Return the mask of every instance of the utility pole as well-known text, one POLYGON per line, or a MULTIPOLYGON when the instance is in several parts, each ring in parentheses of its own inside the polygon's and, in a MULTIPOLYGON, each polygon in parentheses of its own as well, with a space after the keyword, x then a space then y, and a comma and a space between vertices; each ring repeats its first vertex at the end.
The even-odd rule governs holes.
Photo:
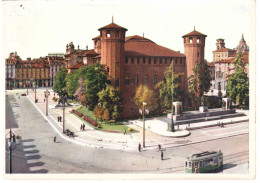
POLYGON ((46 116, 48 116, 48 100, 49 92, 47 88, 45 92, 46 104, 46 116))
POLYGON ((63 132, 65 135, 65 106, 64 105, 62 106, 63 110, 63 132))
POLYGON ((174 127, 173 114, 174 110, 173 112, 173 63, 172 65, 172 70, 171 68, 172 72, 172 76, 171 81, 172 81, 171 84, 171 88, 172 96, 171 94, 172 103, 171 101, 172 109, 171 121, 172 125, 172 132, 176 131, 175 130, 174 127))
POLYGON ((143 148, 145 148, 145 107, 146 103, 144 101, 143 103, 143 148))
POLYGON ((35 82, 35 104, 36 102, 36 80, 35 82))
POLYGON ((10 139, 9 153, 10 162, 8 163, 10 163, 9 168, 10 174, 12 174, 12 144, 11 146, 12 142, 12 132, 10 127, 10 137, 9 141, 10 139))

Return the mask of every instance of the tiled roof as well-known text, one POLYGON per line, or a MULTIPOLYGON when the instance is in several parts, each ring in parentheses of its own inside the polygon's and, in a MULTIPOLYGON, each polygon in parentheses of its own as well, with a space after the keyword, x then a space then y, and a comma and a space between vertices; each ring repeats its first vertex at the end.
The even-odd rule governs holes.
POLYGON ((162 46, 158 45, 152 41, 146 38, 144 38, 140 36, 134 35, 136 36, 131 36, 126 38, 125 47, 125 52, 126 56, 145 56, 164 57, 185 57, 185 55, 181 53, 167 48, 162 46))
POLYGON ((97 36, 91 40, 100 39, 101 39, 101 38, 100 34, 99 36, 97 36))
POLYGON ((213 62, 208 62, 207 65, 211 67, 215 66, 215 63, 213 62))
POLYGON ((234 51, 235 53, 235 50, 227 48, 220 48, 222 49, 218 49, 212 52, 221 52, 234 51))
MULTIPOLYGON (((231 63, 235 61, 237 53, 234 57, 231 57, 227 59, 223 60, 216 61, 215 63, 231 63)), ((249 54, 250 53, 246 52, 242 54, 244 63, 249 63, 249 54)))
POLYGON ((109 24, 103 27, 98 29, 99 31, 103 29, 122 29, 127 31, 127 29, 118 25, 114 23, 110 23, 112 24, 109 24))
POLYGON ((207 37, 207 35, 205 35, 195 30, 181 37, 195 36, 203 36, 207 37))
POLYGON ((95 56, 99 54, 97 53, 92 49, 90 50, 86 50, 83 52, 82 53, 83 56, 95 56))
POLYGON ((71 69, 76 69, 80 68, 85 64, 82 62, 80 62, 68 68, 71 69))

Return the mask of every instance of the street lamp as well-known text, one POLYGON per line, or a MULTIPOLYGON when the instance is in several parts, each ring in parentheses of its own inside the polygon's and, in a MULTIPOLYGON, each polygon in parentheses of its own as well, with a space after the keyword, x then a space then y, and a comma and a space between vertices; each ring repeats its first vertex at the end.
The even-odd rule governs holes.
POLYGON ((18 135, 16 137, 15 134, 11 131, 11 127, 10 129, 10 131, 7 135, 9 134, 10 136, 9 135, 8 147, 7 151, 9 152, 9 170, 11 175, 12 173, 12 151, 14 151, 17 146, 18 144, 19 146, 20 138, 18 135))
POLYGON ((148 104, 144 102, 142 103, 143 105, 142 111, 140 108, 139 111, 141 115, 142 113, 143 117, 143 148, 145 148, 145 114, 149 114, 149 110, 147 110, 149 109, 145 110, 145 106, 148 104))
POLYGON ((172 70, 171 68, 172 72, 172 75, 171 80, 172 78, 171 87, 172 96, 171 94, 172 104, 172 108, 171 123, 171 131, 174 132, 175 131, 174 127, 173 112, 174 112, 173 105, 173 63, 172 65, 172 70))
POLYGON ((44 92, 46 100, 46 116, 48 116, 48 97, 50 94, 50 93, 47 88, 45 92, 44 92))

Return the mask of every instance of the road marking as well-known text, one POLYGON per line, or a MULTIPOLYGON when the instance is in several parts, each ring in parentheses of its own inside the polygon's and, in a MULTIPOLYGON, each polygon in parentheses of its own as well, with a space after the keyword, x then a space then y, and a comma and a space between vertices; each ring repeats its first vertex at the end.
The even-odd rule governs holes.
POLYGON ((235 133, 239 132, 237 133, 242 132, 249 132, 249 130, 247 129, 243 130, 233 131, 232 132, 222 133, 214 135, 215 136, 219 136, 229 134, 235 133))
MULTIPOLYGON (((239 125, 241 126, 236 126, 223 128, 211 130, 201 130, 206 133, 214 131, 225 130, 225 129, 236 128, 248 126, 249 125, 239 125)), ((224 123, 224 125, 225 125, 225 124, 224 123)))

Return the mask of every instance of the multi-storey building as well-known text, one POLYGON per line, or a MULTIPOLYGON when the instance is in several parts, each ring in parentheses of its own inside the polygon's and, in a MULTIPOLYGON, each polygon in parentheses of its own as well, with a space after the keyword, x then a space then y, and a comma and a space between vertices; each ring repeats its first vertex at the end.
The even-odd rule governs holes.
POLYGON ((51 85, 48 85, 52 87, 54 83, 54 79, 58 70, 65 67, 64 54, 60 53, 50 53, 52 54, 48 54, 47 59, 49 64, 50 72, 50 80, 49 84, 51 85))
MULTIPOLYGON (((215 67, 215 80, 211 83, 213 84, 211 89, 214 90, 214 94, 217 95, 219 88, 224 96, 226 93, 226 89, 228 77, 230 74, 234 73, 234 66, 235 68, 234 62, 237 55, 240 51, 242 53, 244 64, 245 62, 245 71, 248 75, 249 71, 249 48, 244 39, 244 38, 243 34, 242 37, 237 47, 231 51, 231 53, 226 52, 227 56, 228 57, 219 57, 223 59, 218 59, 214 60, 216 58, 216 54, 217 54, 221 53, 218 51, 224 49, 222 48, 218 49, 215 51, 213 51, 213 59, 214 63, 215 67)), ((217 49, 218 47, 218 42, 217 44, 217 49)), ((219 40, 220 39, 216 40, 219 41, 219 40)))
POLYGON ((142 36, 135 35, 126 37, 127 29, 112 22, 112 23, 98 29, 101 34, 93 39, 94 45, 94 50, 75 50, 73 43, 67 45, 65 58, 67 68, 71 71, 80 68, 85 64, 90 65, 96 63, 104 64, 111 80, 112 85, 119 88, 123 99, 121 108, 120 109, 120 114, 122 118, 130 118, 138 115, 138 109, 133 100, 137 87, 141 84, 145 85, 156 92, 155 85, 164 79, 164 73, 171 63, 173 63, 175 73, 179 74, 182 89, 187 90, 187 78, 193 73, 192 69, 196 61, 202 63, 204 60, 204 51, 206 35, 200 33, 195 30, 183 36, 185 50, 185 54, 167 48, 159 45, 149 39, 142 36))
POLYGON ((63 59, 61 54, 49 54, 47 57, 35 59, 31 60, 31 58, 27 58, 27 60, 23 60, 18 56, 16 52, 14 53, 10 53, 10 55, 8 59, 6 59, 6 87, 7 89, 12 88, 19 88, 36 86, 40 87, 44 87, 53 86, 53 80, 56 73, 61 67, 65 67, 64 57, 63 59))

